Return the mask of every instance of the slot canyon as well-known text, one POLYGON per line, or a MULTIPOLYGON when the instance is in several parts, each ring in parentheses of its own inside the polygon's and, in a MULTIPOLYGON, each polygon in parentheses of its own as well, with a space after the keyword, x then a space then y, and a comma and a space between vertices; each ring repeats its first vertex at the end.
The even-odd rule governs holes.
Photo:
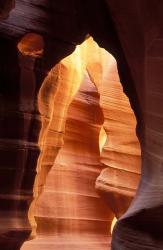
POLYGON ((0 0, 0 250, 147 250, 163 250, 163 109, 163 72, 162 68, 163 58, 163 34, 162 21, 163 1, 132 0, 85 0, 0 0))

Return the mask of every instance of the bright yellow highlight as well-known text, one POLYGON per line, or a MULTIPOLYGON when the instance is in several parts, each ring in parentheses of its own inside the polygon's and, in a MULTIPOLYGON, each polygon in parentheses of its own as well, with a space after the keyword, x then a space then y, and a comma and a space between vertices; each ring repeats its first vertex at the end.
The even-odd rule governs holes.
POLYGON ((99 140, 99 147, 101 153, 104 146, 107 139, 107 135, 103 127, 102 127, 100 131, 99 140))
POLYGON ((114 227, 117 221, 117 218, 115 216, 114 218, 111 225, 111 234, 112 234, 114 227))

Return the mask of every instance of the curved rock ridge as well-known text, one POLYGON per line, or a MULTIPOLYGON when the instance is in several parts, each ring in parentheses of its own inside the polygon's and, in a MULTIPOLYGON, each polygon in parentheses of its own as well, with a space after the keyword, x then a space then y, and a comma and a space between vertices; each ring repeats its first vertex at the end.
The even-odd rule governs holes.
MULTIPOLYGON (((96 182, 96 187, 100 192, 114 212, 118 219, 128 208, 132 199, 135 195, 139 181, 140 173, 140 147, 136 133, 136 119, 127 97, 124 93, 121 85, 117 70, 117 67, 115 59, 103 49, 99 49, 100 59, 102 70, 100 82, 92 70, 92 76, 98 87, 100 95, 100 105, 104 114, 104 122, 103 127, 107 136, 107 138, 101 153, 101 162, 105 168, 101 173, 96 182)), ((90 76, 91 74, 91 68, 90 70, 90 76)))

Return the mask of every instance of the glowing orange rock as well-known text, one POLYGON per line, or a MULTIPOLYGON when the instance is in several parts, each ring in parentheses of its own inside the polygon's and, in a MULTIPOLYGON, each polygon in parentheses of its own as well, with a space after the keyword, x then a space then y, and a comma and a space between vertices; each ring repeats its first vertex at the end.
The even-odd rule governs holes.
POLYGON ((99 48, 95 42, 90 38, 77 48, 73 54, 63 60, 52 70, 44 81, 40 91, 38 101, 39 109, 42 115, 42 128, 39 139, 41 151, 37 169, 38 173, 36 179, 34 190, 34 198, 29 214, 33 228, 33 236, 35 233, 35 228, 37 224, 36 239, 27 242, 22 246, 22 250, 58 247, 56 249, 108 249, 108 245, 110 238, 111 224, 115 213, 118 217, 126 208, 126 199, 128 205, 135 192, 138 179, 138 175, 130 181, 134 189, 128 191, 131 193, 130 198, 122 192, 126 186, 126 181, 133 177, 131 169, 126 164, 122 172, 123 167, 131 153, 131 158, 138 160, 134 164, 133 172, 139 173, 138 166, 139 150, 136 144, 137 140, 134 132, 135 126, 135 121, 128 101, 121 89, 117 73, 115 59, 104 50, 99 48), (95 181, 96 187, 105 196, 105 202, 100 198, 95 189, 95 181), (122 187, 119 187, 116 179, 117 173, 121 177, 118 181, 121 181, 122 187), (132 133, 130 132, 131 137, 127 139, 124 133, 128 134, 128 128, 132 133), (126 113, 119 108, 122 106, 126 108, 126 113), (123 155, 123 162, 120 161, 121 155, 123 155), (34 223, 33 217, 35 215, 36 225, 34 223), (79 88, 79 93, 74 97, 79 88), (102 169, 107 167, 107 171, 102 169), (68 113, 69 104, 70 108, 68 113))

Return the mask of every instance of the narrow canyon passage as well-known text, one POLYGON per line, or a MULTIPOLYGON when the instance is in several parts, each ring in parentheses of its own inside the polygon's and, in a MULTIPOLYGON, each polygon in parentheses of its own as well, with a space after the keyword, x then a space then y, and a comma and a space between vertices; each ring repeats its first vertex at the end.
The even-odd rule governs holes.
MULTIPOLYGON (((60 151, 67 159, 68 146, 76 142, 69 143, 65 131, 66 119, 70 128, 67 112, 87 74, 94 85, 99 95, 99 105, 103 114, 104 122, 98 131, 100 144, 99 173, 94 184, 94 191, 107 209, 112 210, 114 219, 118 218, 112 234, 111 250, 163 250, 163 170, 163 111, 162 107, 163 99, 163 14, 163 0, 135 0, 131 1, 109 0, 36 0, 0 0, 0 250, 18 250, 37 246, 41 235, 42 239, 49 237, 43 229, 43 205, 49 208, 48 213, 52 213, 50 207, 56 208, 54 204, 47 205, 50 198, 46 199, 48 179, 57 159, 57 164, 61 164, 60 151), (119 75, 111 58, 107 61, 99 45, 115 57, 119 75), (128 105, 128 99, 122 96, 120 81, 123 87, 123 91, 127 96, 134 111, 135 118, 128 105), (135 196, 140 174, 140 160, 141 162, 141 176, 139 186, 135 196), (91 35, 97 44, 87 39, 91 35), (135 135, 135 126, 139 142, 135 135)), ((69 214, 78 204, 72 199, 73 209, 65 193, 62 198, 57 196, 61 205, 68 204, 69 214)), ((59 167, 55 173, 68 184, 59 167)), ((65 225, 69 225, 69 221, 62 224, 62 231, 65 225)), ((107 233, 108 246, 110 242, 110 237, 107 233)), ((62 193, 59 188, 54 194, 62 193)), ((72 160, 71 166, 78 164, 72 160)), ((64 210, 58 209, 57 215, 64 210)), ((86 150, 92 155, 90 148, 86 150)), ((42 248, 46 250, 45 243, 42 248)))
POLYGON ((65 59, 52 70, 44 81, 39 94, 39 106, 42 113, 42 129, 40 135, 40 143, 43 143, 42 138, 44 138, 44 143, 38 164, 38 173, 36 179, 34 190, 36 196, 30 208, 29 213, 30 221, 33 226, 33 230, 32 234, 35 239, 26 242, 21 249, 25 250, 32 249, 53 249, 55 246, 58 249, 108 249, 111 239, 112 222, 115 216, 118 218, 126 211, 135 193, 138 183, 140 170, 139 169, 139 161, 140 155, 138 143, 135 133, 136 122, 128 100, 123 91, 119 79, 115 59, 107 52, 103 49, 99 48, 92 38, 89 38, 71 55, 65 59), (103 127, 106 132, 106 142, 100 145, 100 132, 103 127), (126 170, 122 167, 126 164, 126 170), (52 118, 47 119, 47 115, 52 118), (128 163, 132 161, 132 166, 128 163), (125 136, 129 133, 130 137, 125 136))

